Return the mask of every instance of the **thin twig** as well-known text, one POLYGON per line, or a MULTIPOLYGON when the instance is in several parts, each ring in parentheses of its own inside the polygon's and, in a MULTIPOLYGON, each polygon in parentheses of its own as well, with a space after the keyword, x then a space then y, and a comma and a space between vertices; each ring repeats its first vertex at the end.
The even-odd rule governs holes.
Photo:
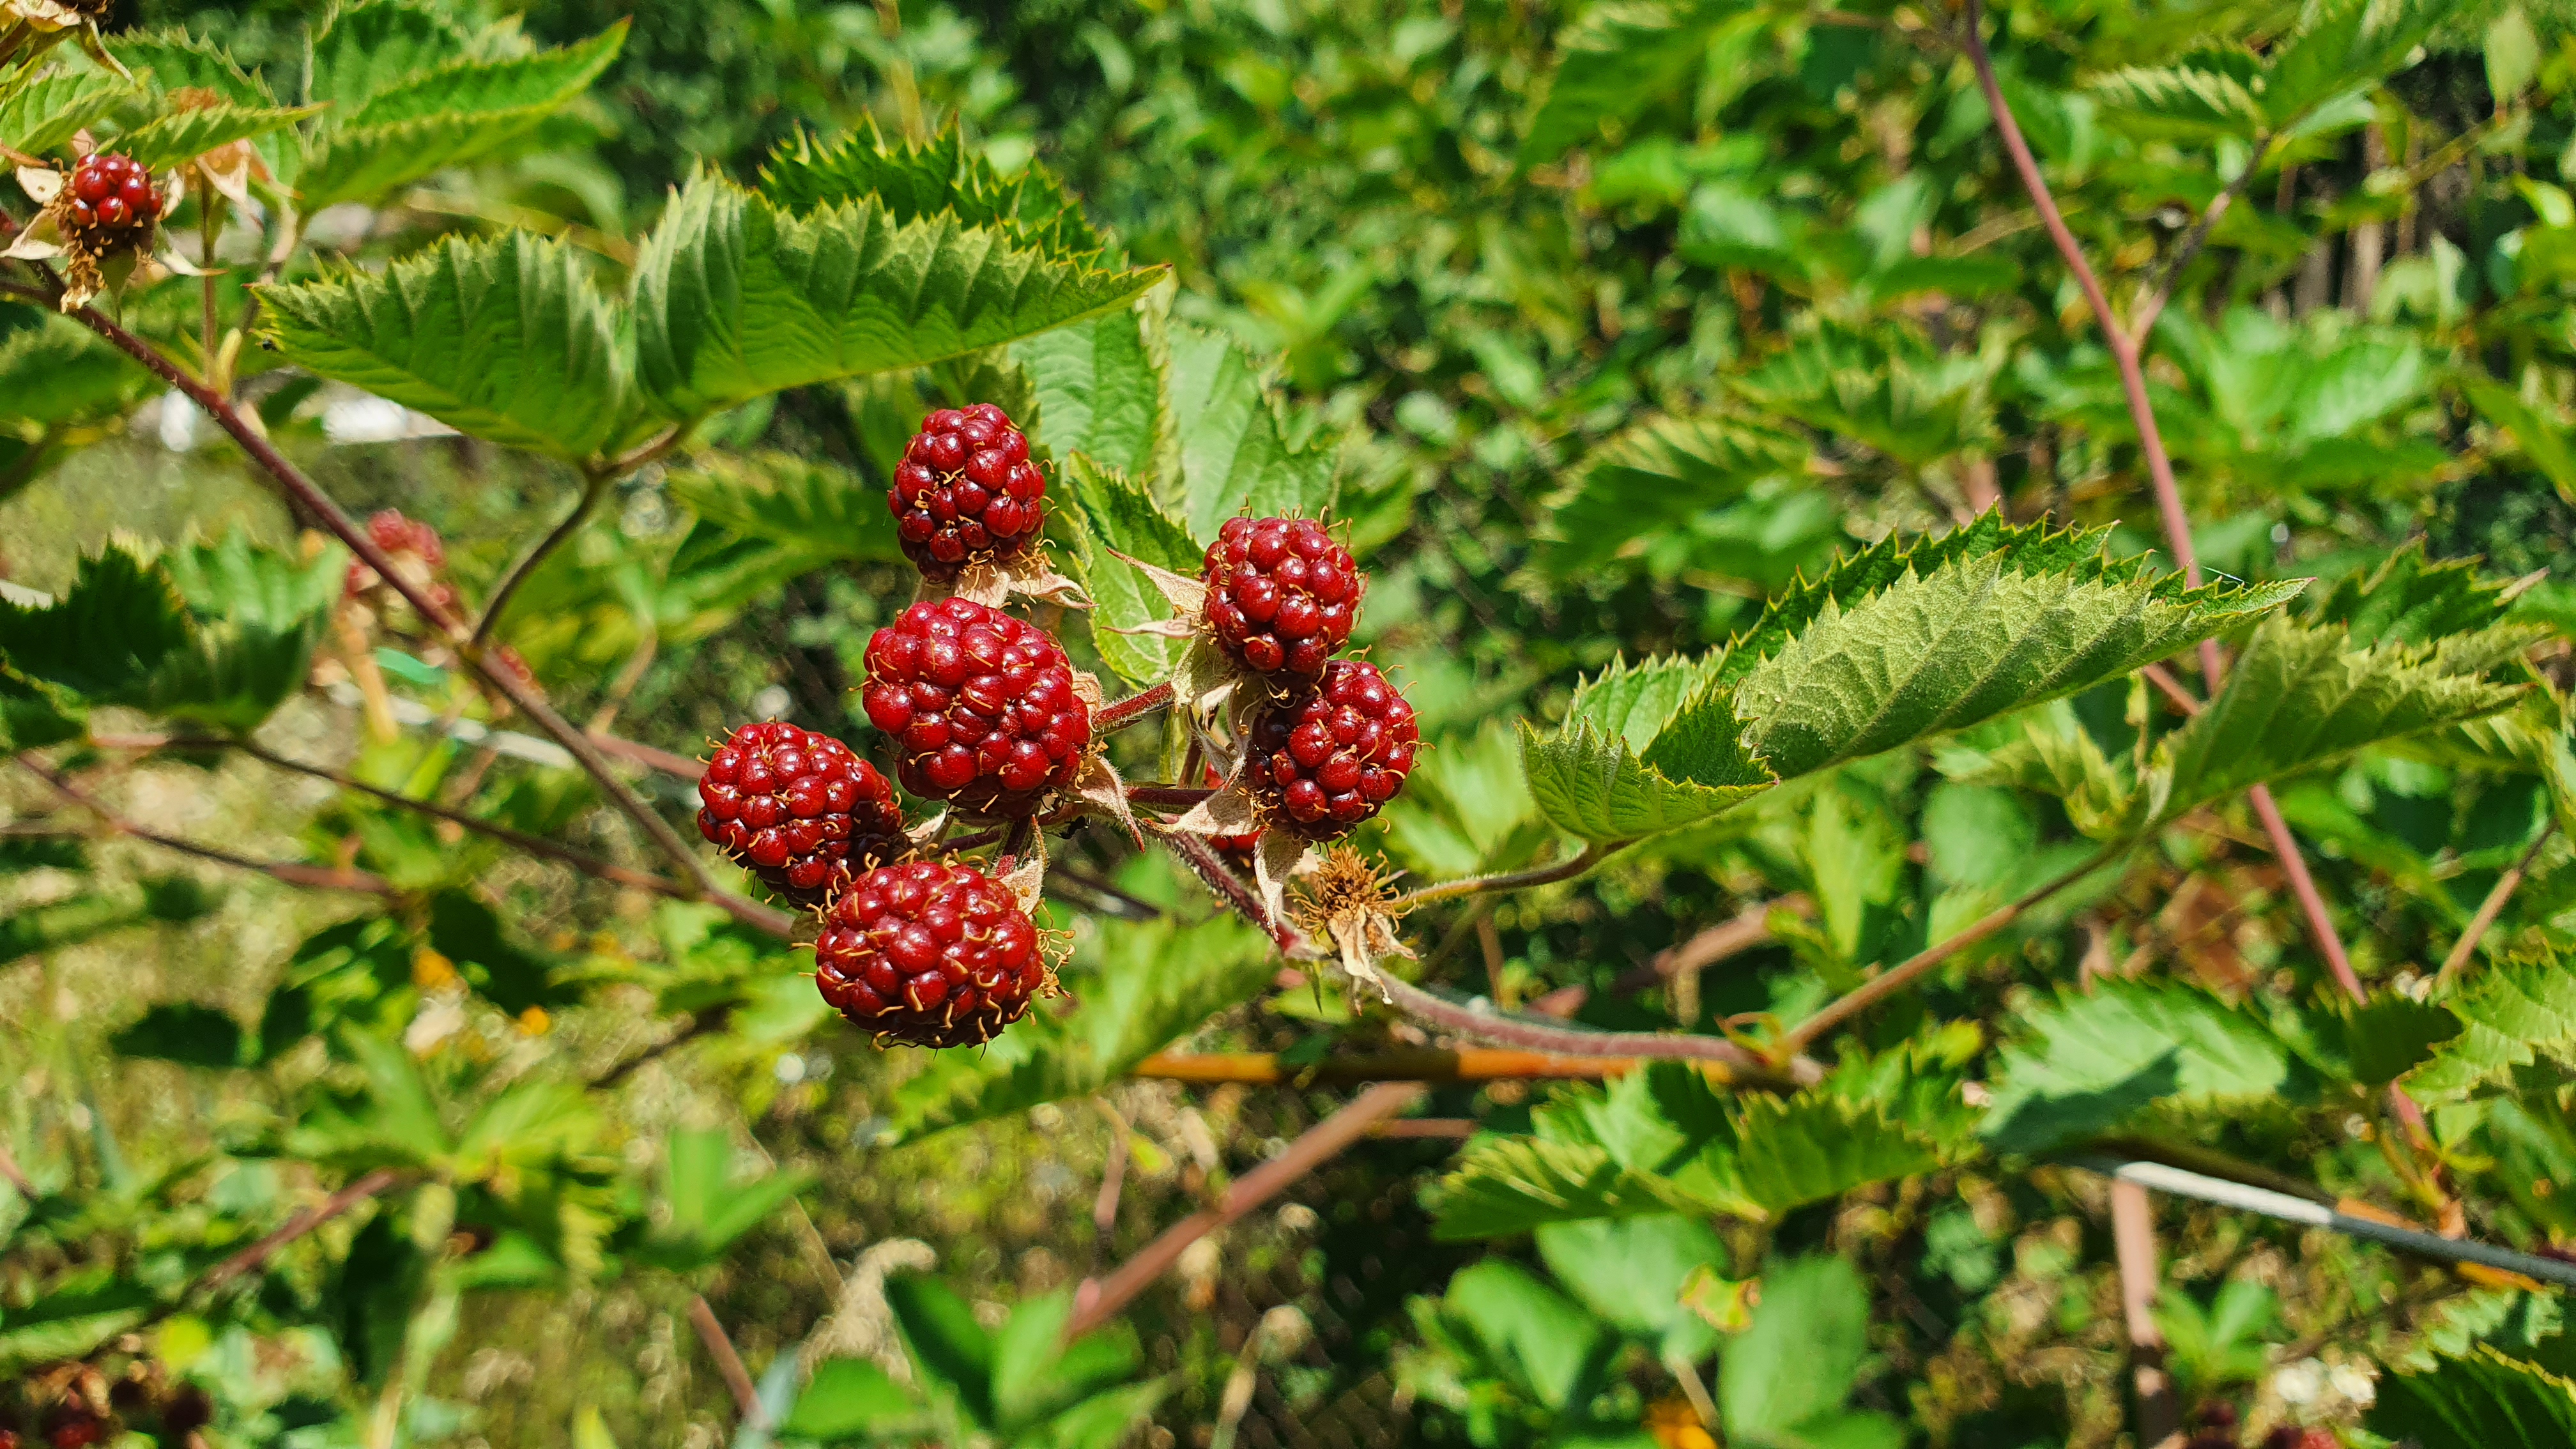
POLYGON ((1094 1232, 1088 1276, 1096 1279, 1104 1269, 1113 1241, 1124 1178, 1129 1163, 1131 1130, 1126 1120, 1105 1097, 1094 1097, 1093 1104, 1109 1123, 1110 1141, 1101 1184, 1095 1197, 1092 1214, 1094 1232))
POLYGON ((581 495, 568 515, 519 558, 495 587, 473 629, 471 638, 477 646, 486 644, 519 587, 553 551, 579 529, 614 480, 604 471, 589 471, 581 495))
POLYGON ((687 1027, 629 1057, 618 1062, 588 1083, 591 1090, 607 1090, 615 1087, 640 1068, 692 1042, 721 1031, 729 1024, 732 1012, 731 1006, 714 1006, 698 1012, 687 1027))
POLYGON ((1418 1083, 1387 1083, 1371 1087, 1293 1141, 1284 1152, 1235 1179, 1218 1207, 1194 1213, 1169 1229, 1104 1279, 1087 1280, 1077 1292, 1075 1309, 1061 1333, 1067 1343, 1110 1320, 1173 1265, 1192 1243, 1248 1214, 1364 1136, 1380 1121, 1397 1115, 1421 1098, 1426 1089, 1418 1083))
POLYGON ((1265 903, 1241 877, 1221 858, 1203 836, 1161 829, 1149 821, 1139 821, 1145 832, 1160 842, 1195 873, 1225 905, 1264 931, 1282 953, 1293 958, 1312 958, 1313 949, 1293 926, 1272 916, 1265 903))
POLYGON ((2140 347, 2170 298, 2170 287, 2199 252, 2214 228, 2254 179, 2276 137, 2268 133, 2259 138, 2242 171, 2214 198, 2168 259, 2141 289, 2136 317, 2130 329, 2134 339, 2140 347))
POLYGON ((2556 831, 2558 822, 2554 814, 2545 824, 2533 842, 2498 879, 2445 959, 2436 976, 2436 988, 2449 987, 2473 957, 2481 942, 2529 871, 2537 856, 2556 831))
POLYGON ((1429 885, 1398 897, 1387 909, 1399 915, 1421 906, 1470 895, 1526 889, 1569 879, 1583 874, 1605 858, 1635 843, 1631 840, 1593 841, 1575 856, 1558 864, 1514 872, 1499 872, 1429 885))
MULTIPOLYGON (((1696 972, 1773 939, 1768 925, 1773 911, 1785 911, 1802 918, 1813 916, 1813 903, 1805 893, 1795 893, 1750 905, 1728 920, 1704 929, 1677 946, 1661 951, 1646 964, 1624 973, 1613 981, 1610 991, 1623 995, 1640 991, 1686 972, 1696 972)), ((1528 1010, 1539 1015, 1570 1017, 1589 999, 1590 988, 1576 984, 1551 991, 1529 1003, 1528 1010)))
POLYGON ((2171 1378, 2165 1367, 2166 1345, 2151 1312, 2160 1288, 2151 1201, 2143 1185, 2116 1177, 2111 1183, 2110 1212, 2136 1406, 2136 1442, 2142 1446, 2163 1446, 2179 1432, 2179 1416, 2171 1378))
POLYGON ((30 753, 16 755, 17 762, 46 781, 58 794, 92 812, 114 833, 221 864, 262 873, 281 882, 303 888, 336 889, 387 896, 399 894, 397 888, 379 876, 352 869, 317 867, 301 863, 253 859, 157 832, 126 819, 70 783, 68 778, 47 766, 30 753))
POLYGON ((1794 1064, 1785 1070, 1772 1066, 1748 1048, 1722 1038, 1691 1034, 1600 1031, 1467 1006, 1391 976, 1379 982, 1390 1004, 1406 1017, 1444 1031, 1536 1054, 1692 1061, 1704 1065, 1733 1083, 1791 1085, 1822 1074, 1810 1064, 1794 1064))
POLYGON ((26 1177, 5 1144, 0 1144, 0 1181, 6 1181, 23 1199, 32 1204, 38 1195, 30 1180, 26 1177))
POLYGON ((1131 1069, 1138 1078, 1207 1084, 1238 1083, 1257 1085, 1340 1085, 1382 1081, 1459 1082, 1526 1080, 1596 1080, 1628 1074, 1643 1064, 1643 1058, 1484 1048, 1423 1049, 1328 1056, 1308 1062, 1290 1062, 1270 1053, 1155 1054, 1131 1069))
POLYGON ((403 1181, 403 1175, 389 1168, 377 1168, 349 1184, 317 1206, 299 1212, 285 1224, 219 1264, 192 1284, 194 1290, 210 1291, 261 1266, 275 1252, 403 1181))
POLYGON ((2124 842, 2103 849, 2081 864, 2019 898, 1991 912, 1969 926, 1877 976, 1823 1008, 1790 1030, 1781 1041, 1785 1050, 1801 1050, 1872 1005, 1901 990, 1963 950, 2012 926, 2026 911, 2072 885, 2115 863, 2131 847, 2124 842))
POLYGON ((735 1400, 741 1420, 756 1427, 766 1427, 767 1416, 758 1398, 756 1386, 746 1367, 703 1294, 692 1296, 689 1314, 693 1327, 735 1400))
POLYGON ((2247 790, 2247 797, 2263 825, 2307 925, 2333 977, 2348 996, 2357 1001, 2366 1000, 2367 991, 2358 978, 2300 848, 2268 787, 2259 783, 2247 790))

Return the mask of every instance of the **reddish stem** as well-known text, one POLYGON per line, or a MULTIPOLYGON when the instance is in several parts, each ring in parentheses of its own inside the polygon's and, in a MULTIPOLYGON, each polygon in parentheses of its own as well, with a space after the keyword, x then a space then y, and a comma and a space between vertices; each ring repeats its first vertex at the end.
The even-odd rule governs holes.
POLYGON ((1425 1087, 1410 1082, 1375 1085, 1293 1141, 1285 1151, 1235 1180, 1218 1207, 1193 1214, 1168 1230, 1104 1279, 1086 1281, 1077 1294, 1075 1309, 1061 1333, 1067 1343, 1107 1322, 1178 1261, 1189 1245, 1251 1212, 1370 1132, 1378 1123, 1403 1111, 1424 1095, 1425 1087))
POLYGON ((391 883, 368 872, 332 867, 319 867, 296 862, 257 860, 154 831, 124 818, 70 783, 68 778, 45 765, 30 752, 16 755, 17 762, 46 781, 58 794, 95 814, 112 832, 217 863, 261 873, 286 884, 306 888, 335 889, 390 896, 400 893, 391 883))
POLYGON ((1120 700, 1105 704, 1092 715, 1094 735, 1104 735, 1118 731, 1173 703, 1172 686, 1166 682, 1120 700))

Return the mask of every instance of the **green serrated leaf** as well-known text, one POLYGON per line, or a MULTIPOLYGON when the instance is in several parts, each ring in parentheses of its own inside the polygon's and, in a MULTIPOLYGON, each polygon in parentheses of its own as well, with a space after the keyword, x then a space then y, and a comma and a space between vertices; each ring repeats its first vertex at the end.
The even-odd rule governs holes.
POLYGON ((2172 1101, 2190 1108, 2277 1099, 2292 1082, 2292 1061, 2284 1044, 2250 1014, 2231 1010, 2208 994, 2185 986, 2105 980, 2087 994, 2065 994, 2021 1014, 2022 1039, 2006 1047, 1984 1136, 1997 1151, 2030 1153, 2102 1131, 2155 1103, 2172 1101))
POLYGON ((1657 529, 1736 499, 1759 480, 1798 468, 1812 447, 1802 436, 1755 419, 1715 415, 1694 417, 1661 417, 1628 427, 1588 455, 1572 470, 1575 481, 1549 501, 1540 564, 1553 578, 1568 579, 1601 565, 1631 543, 1649 538, 1657 529))
POLYGON ((152 381, 126 358, 78 323, 47 315, 37 325, 10 332, 0 343, 0 395, 9 398, 8 414, 0 420, 0 431, 54 426, 98 420, 121 413, 149 389, 152 381))
POLYGON ((1751 1097, 1742 1106, 1733 1145, 1736 1173, 1746 1197, 1772 1214, 1835 1197, 1860 1186, 1927 1172, 1943 1164, 1943 1156, 1934 1143, 1887 1116, 1879 1107, 1811 1089, 1792 1098, 1751 1097))
POLYGON ((0 663, 21 676, 96 699, 111 699, 135 688, 192 636, 183 604, 165 573, 117 547, 80 560, 72 587, 48 607, 28 607, 0 597, 0 663))
POLYGON ((361 105, 333 96, 345 108, 308 141, 294 178, 300 205, 308 214, 337 202, 369 200, 441 170, 482 158, 520 139, 581 94, 618 53, 627 25, 623 20, 599 36, 570 47, 499 62, 461 61, 396 82, 361 105))
POLYGON ((2510 708, 2523 691, 2490 683, 2478 677, 2498 649, 2519 649, 2528 636, 2453 638, 2428 651, 2395 644, 2348 652, 2342 631, 2307 629, 2277 618, 2262 626, 2231 670, 2216 700, 2158 746, 2154 785, 2161 794, 2157 818, 2172 820, 2193 807, 2287 773, 2331 762, 2372 744, 2474 719, 2510 708))
POLYGON ((349 271, 322 281, 262 288, 267 336, 299 365, 420 410, 469 434, 579 460, 619 440, 627 428, 630 357, 620 320, 588 283, 586 264, 569 247, 517 231, 478 241, 450 239, 375 273, 349 271))
POLYGON ((1645 762, 1622 740, 1582 720, 1553 735, 1543 735, 1521 722, 1524 765, 1532 797, 1542 814, 1561 829, 1590 841, 1626 840, 1660 833, 1711 817, 1776 784, 1776 778, 1758 768, 1741 769, 1736 779, 1678 780, 1645 762))
POLYGON ((458 60, 405 78, 378 91, 348 114, 348 124, 357 127, 382 127, 460 114, 507 115, 560 107, 585 92, 621 51, 630 22, 622 19, 599 34, 573 45, 503 60, 458 60))
POLYGON ((1180 497, 1161 500, 1188 524, 1191 535, 1203 545, 1213 540, 1224 519, 1246 511, 1256 516, 1328 516, 1336 500, 1335 449, 1322 440, 1298 437, 1259 369, 1239 347, 1220 334, 1175 322, 1170 326, 1170 382, 1180 459, 1180 497))
POLYGON ((704 414, 786 388, 914 366, 999 345, 1125 305, 1158 280, 1158 271, 1094 271, 1055 262, 947 217, 901 224, 874 202, 828 207, 807 217, 784 213, 765 198, 703 172, 682 192, 644 247, 636 272, 636 313, 644 382, 676 416, 704 414))
POLYGON ((184 88, 207 92, 234 106, 255 109, 275 107, 278 98, 262 78, 245 70, 231 54, 213 40, 197 36, 180 27, 122 33, 109 42, 109 50, 139 78, 147 80, 155 91, 164 95, 184 88))
POLYGON ((2141 136, 2206 143, 2221 138, 2249 138, 2264 129, 2266 118, 2261 95, 2261 58, 2241 48, 2207 47, 2169 65, 2124 67, 2087 79, 2085 93, 2103 105, 2117 124, 2141 136))
POLYGON ((736 533, 790 546, 821 559, 896 560, 903 555, 884 491, 839 466, 768 449, 747 453, 713 452, 697 455, 689 467, 672 471, 665 482, 670 494, 706 520, 736 533))
POLYGON ((2464 1022, 2445 1006, 2382 992, 2359 1004, 2337 997, 2330 1008, 2332 1038, 2350 1079, 2375 1088, 2396 1080, 2426 1060, 2438 1046, 2462 1035, 2464 1022))
MULTIPOLYGON (((1814 620, 1730 687, 1717 685, 1684 710, 1667 729, 1721 736, 1726 722, 1700 723, 1724 709, 1742 726, 1743 744, 1785 779, 2080 692, 2216 635, 2295 596, 2302 584, 2206 587, 2188 592, 2101 565, 2028 572, 2016 551, 2003 550, 1946 564, 1926 574, 1913 574, 1849 604, 1829 595, 1814 620)), ((2052 553, 2058 541, 2041 538, 2036 549, 2052 553)))
POLYGON ((0 144, 30 155, 42 155, 63 149, 79 131, 100 123, 136 94, 133 86, 108 71, 56 69, 9 93, 0 93, 0 144))
POLYGON ((1524 137, 1518 159, 1524 167, 1552 161, 1569 149, 1597 140, 1605 123, 1625 122, 1696 77, 1718 24, 1740 11, 1735 5, 1678 0, 1678 4, 1625 2, 1590 6, 1563 36, 1545 96, 1524 137))
POLYGON ((1158 496, 1170 496, 1179 465, 1170 386, 1166 320, 1170 288, 1156 288, 1130 308, 1043 333, 1014 344, 1010 351, 1030 380, 1038 405, 1038 422, 1032 440, 1061 462, 1078 453, 1144 484, 1158 496))
POLYGON ((1171 611, 1162 594, 1141 571, 1111 555, 1110 550, 1169 570, 1195 576, 1202 553, 1183 526, 1163 513, 1139 484, 1079 453, 1063 461, 1063 496, 1080 518, 1075 563, 1082 584, 1093 600, 1093 641, 1103 660, 1123 679, 1140 686, 1167 681, 1178 666, 1186 641, 1119 633, 1167 617, 1171 611))
POLYGON ((1042 166, 1030 165, 1007 179, 981 154, 969 150, 961 130, 952 125, 934 138, 890 142, 868 117, 848 135, 827 147, 802 130, 778 147, 763 166, 759 190, 786 210, 803 213, 871 198, 899 222, 925 220, 945 214, 968 226, 995 229, 1016 244, 1059 260, 1102 266, 1107 245, 1084 217, 1078 204, 1042 166))
POLYGON ((2435 1047, 2431 1058, 2408 1078, 2409 1091, 2424 1101, 2438 1101, 2459 1097, 2546 1057, 2558 1063, 2576 1063, 2576 975, 2553 956, 2543 955, 2484 965, 2472 985, 2441 1002, 2466 1025, 2464 1031, 2435 1047))
POLYGON ((2379 1380, 2377 1397, 2365 1419, 2369 1431, 2389 1441, 2421 1445, 2425 1449, 2549 1449, 2576 1441, 2576 1383, 2486 1346, 2473 1346, 2466 1356, 2440 1359, 2432 1372, 2386 1375, 2379 1380))
POLYGON ((1696 1209, 1653 1176, 1620 1167, 1606 1149, 1596 1144, 1547 1142, 1532 1138, 1493 1136, 1474 1139, 1460 1157, 1458 1167, 1441 1181, 1434 1205, 1437 1220, 1435 1236, 1447 1242, 1506 1236, 1551 1223, 1647 1216, 1696 1209))
POLYGON ((2421 538, 2396 551, 2369 573, 2348 575, 2301 611, 2303 621, 2315 626, 2341 625, 2352 645, 2406 644, 2423 645, 2443 637, 2468 633, 2498 623, 2512 600, 2504 584, 2484 580, 2473 560, 2428 561, 2421 538))
POLYGON ((172 112, 118 138, 115 145, 139 164, 155 169, 187 162, 229 144, 273 134, 320 113, 322 108, 257 108, 222 104, 172 112))
POLYGON ((311 46, 309 99, 335 104, 348 115, 379 94, 418 74, 469 58, 470 37, 442 10, 407 0, 379 0, 337 8, 311 46))

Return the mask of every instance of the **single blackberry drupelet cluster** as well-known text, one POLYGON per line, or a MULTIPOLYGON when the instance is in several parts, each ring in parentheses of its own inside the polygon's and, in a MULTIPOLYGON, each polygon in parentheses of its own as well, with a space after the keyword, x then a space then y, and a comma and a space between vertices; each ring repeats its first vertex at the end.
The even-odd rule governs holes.
POLYGON ((1314 689, 1263 711, 1252 728, 1245 783, 1271 824, 1315 843, 1336 838, 1373 816, 1400 791, 1420 748, 1416 713, 1374 665, 1361 661, 1330 661, 1314 689))
POLYGON ((1044 477, 1029 456, 1028 440, 998 405, 980 403, 961 409, 945 409, 928 414, 897 468, 889 498, 903 552, 927 578, 950 581, 970 562, 1015 559, 1037 544, 1043 527, 1044 477))
POLYGON ((928 1048, 981 1044, 1024 1015, 1032 999, 1049 986, 1049 975, 1034 924, 1000 883, 963 863, 925 861, 873 870, 857 877, 825 912, 816 946, 818 987, 824 999, 854 1024, 888 1038, 928 1048))
POLYGON ((1070 660, 1055 639, 1035 626, 984 604, 955 597, 915 604, 872 636, 866 654, 868 680, 861 697, 869 720, 899 743, 898 777, 906 790, 981 815, 1025 819, 1049 792, 1074 783, 1091 740, 1090 709, 1076 691, 1070 660))
POLYGON ((902 854, 908 846, 890 782, 841 741, 782 722, 760 722, 739 727, 713 754, 698 787, 703 806, 697 818, 701 834, 783 897, 802 905, 820 905, 859 871, 902 854))
POLYGON ((147 239, 162 211, 162 200, 149 170, 122 154, 93 154, 76 163, 68 184, 68 204, 64 215, 68 230, 88 251, 106 252, 147 239))
POLYGON ((1334 540, 1320 522, 1308 519, 1239 517, 1227 520, 1206 552, 1202 578, 1207 587, 1206 622, 1223 652, 1239 666, 1281 684, 1320 677, 1329 658, 1349 641, 1366 582, 1350 552, 1334 540))

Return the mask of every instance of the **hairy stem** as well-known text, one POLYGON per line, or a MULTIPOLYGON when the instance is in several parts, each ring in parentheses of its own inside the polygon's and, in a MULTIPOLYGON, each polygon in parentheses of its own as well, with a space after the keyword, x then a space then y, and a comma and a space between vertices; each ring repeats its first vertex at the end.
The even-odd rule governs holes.
POLYGON ((1206 1084, 1237 1083, 1268 1085, 1349 1084, 1384 1081, 1465 1082, 1512 1080, 1594 1080, 1622 1075, 1642 1065, 1641 1058, 1503 1049, 1471 1048, 1452 1050, 1428 1048, 1327 1056, 1311 1062, 1285 1062, 1271 1053, 1159 1053, 1140 1062, 1130 1074, 1141 1078, 1206 1084))
POLYGON ((1182 786, 1145 784, 1126 786, 1126 793, 1131 805, 1151 806, 1186 811, 1218 793, 1213 789, 1182 786))
POLYGON ((1202 837, 1182 832, 1162 830, 1140 821, 1145 831, 1168 848, 1206 884, 1226 906, 1263 930, 1282 953, 1294 959, 1313 959, 1314 949, 1295 928, 1271 915, 1265 903, 1202 837))
POLYGON ((210 1291, 261 1266, 277 1251, 404 1181, 403 1176, 389 1168, 376 1168, 338 1191, 318 1206, 301 1211, 282 1226, 215 1266, 193 1284, 193 1289, 210 1291))
POLYGON ((1092 721, 1095 736, 1108 735, 1129 726, 1170 705, 1173 701, 1172 686, 1166 682, 1125 698, 1105 704, 1093 714, 1092 721))
POLYGON ((1572 859, 1552 865, 1516 872, 1494 873, 1430 885, 1398 897, 1388 908, 1397 915, 1427 904, 1473 895, 1526 889, 1570 879, 1583 874, 1606 857, 1635 843, 1631 840, 1590 843, 1572 859))

